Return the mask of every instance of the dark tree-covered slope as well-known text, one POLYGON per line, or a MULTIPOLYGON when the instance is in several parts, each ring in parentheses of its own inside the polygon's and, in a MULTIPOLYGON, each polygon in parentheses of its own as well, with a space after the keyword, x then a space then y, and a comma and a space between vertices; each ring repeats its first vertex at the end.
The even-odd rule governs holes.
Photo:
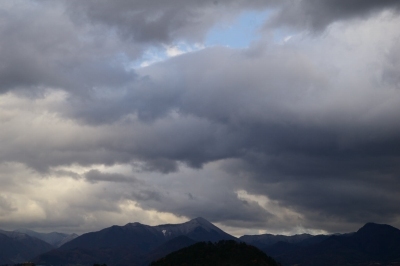
POLYGON ((253 266, 274 266, 279 264, 270 257, 255 247, 246 244, 228 240, 229 241, 221 241, 217 243, 205 242, 201 242, 174 252, 159 260, 152 263, 151 266, 184 266, 188 265, 197 266, 240 266, 244 265, 253 266))

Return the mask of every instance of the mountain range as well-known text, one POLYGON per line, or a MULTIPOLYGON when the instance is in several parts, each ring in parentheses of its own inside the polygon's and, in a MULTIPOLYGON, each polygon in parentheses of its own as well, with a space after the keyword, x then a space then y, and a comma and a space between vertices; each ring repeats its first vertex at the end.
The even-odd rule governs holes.
POLYGON ((168 224, 155 226, 151 226, 138 223, 129 223, 124 226, 114 226, 95 232, 84 234, 63 245, 59 248, 44 254, 34 259, 34 262, 44 265, 49 264, 58 265, 76 263, 87 265, 91 265, 98 262, 105 263, 108 265, 148 265, 152 260, 166 255, 181 248, 188 246, 197 242, 208 241, 216 242, 222 240, 238 240, 238 239, 226 233, 214 225, 203 218, 200 217, 181 224, 168 224))
POLYGON ((53 246, 41 240, 23 233, 18 232, 14 231, 6 231, 0 230, 0 264, 11 264, 24 262, 33 257, 53 249, 53 246))
POLYGON ((32 230, 26 229, 18 229, 14 231, 26 234, 32 237, 34 237, 44 241, 52 246, 57 248, 79 236, 76 234, 68 234, 56 232, 46 233, 40 233, 32 230))
POLYGON ((54 232, 52 233, 40 233, 26 229, 17 229, 19 230, 10 231, 0 230, 0 264, 12 264, 25 262, 41 254, 56 248, 69 241, 79 236, 75 234, 66 234, 54 232))
MULTIPOLYGON (((43 234, 28 230, 0 231, 0 265, 21 262, 29 259, 39 265, 84 265, 105 264, 109 266, 146 265, 171 253, 193 245, 200 242, 210 242, 215 243, 222 240, 240 242, 256 247, 285 266, 318 266, 322 265, 331 266, 351 265, 358 266, 383 265, 400 266, 400 230, 389 225, 368 223, 356 232, 345 234, 323 235, 315 235, 305 234, 289 236, 265 234, 252 236, 248 235, 237 238, 226 233, 203 218, 200 217, 181 224, 167 224, 155 226, 151 226, 138 223, 129 223, 123 226, 112 226, 96 232, 87 233, 80 236, 57 233, 43 234)), ((233 246, 232 250, 238 248, 233 246)))
POLYGON ((318 266, 322 265, 329 266, 352 265, 362 266, 377 265, 400 265, 400 230, 389 225, 385 225, 372 223, 368 223, 356 232, 347 234, 321 235, 314 236, 310 235, 282 236, 265 235, 249 236, 242 236, 240 240, 255 246, 276 259, 284 265, 313 266, 318 266))

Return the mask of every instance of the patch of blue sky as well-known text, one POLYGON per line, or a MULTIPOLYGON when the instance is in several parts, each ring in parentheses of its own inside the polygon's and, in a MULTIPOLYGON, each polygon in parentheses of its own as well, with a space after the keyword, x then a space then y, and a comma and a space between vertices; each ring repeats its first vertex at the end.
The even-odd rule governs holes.
POLYGON ((272 11, 270 10, 266 10, 262 11, 251 11, 243 12, 233 23, 229 24, 223 24, 217 25, 213 28, 209 32, 204 43, 206 47, 213 46, 225 46, 233 48, 244 48, 248 47, 252 42, 257 40, 261 38, 260 33, 260 28, 261 28, 272 11))
POLYGON ((258 40, 261 36, 260 30, 261 28, 272 11, 270 10, 264 10, 262 11, 248 11, 244 12, 236 19, 233 22, 229 23, 218 24, 211 29, 207 35, 203 43, 194 43, 180 42, 175 44, 158 47, 150 47, 139 60, 131 63, 128 68, 140 68, 148 66, 152 64, 166 60, 169 58, 183 54, 200 50, 208 47, 217 46, 225 46, 239 49, 248 47, 254 41, 258 40))

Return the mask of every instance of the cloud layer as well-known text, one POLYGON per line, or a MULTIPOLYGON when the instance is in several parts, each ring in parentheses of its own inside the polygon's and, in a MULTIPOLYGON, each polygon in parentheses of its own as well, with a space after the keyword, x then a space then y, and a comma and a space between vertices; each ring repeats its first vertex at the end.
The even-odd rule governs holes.
POLYGON ((188 218, 202 216, 238 234, 264 232, 325 232, 350 231, 369 221, 400 225, 399 167, 400 127, 397 117, 400 112, 400 81, 399 18, 397 1, 216 1, 103 1, 17 1, 1 4, 0 39, 0 185, 0 228, 29 227, 41 230, 59 230, 81 232, 134 221, 152 224, 183 221, 188 218), (258 29, 260 36, 246 49, 235 49, 223 46, 207 47, 162 60, 147 67, 136 67, 149 49, 160 50, 183 41, 192 45, 205 42, 209 31, 218 25, 231 23, 244 12, 267 9, 265 27, 258 29))

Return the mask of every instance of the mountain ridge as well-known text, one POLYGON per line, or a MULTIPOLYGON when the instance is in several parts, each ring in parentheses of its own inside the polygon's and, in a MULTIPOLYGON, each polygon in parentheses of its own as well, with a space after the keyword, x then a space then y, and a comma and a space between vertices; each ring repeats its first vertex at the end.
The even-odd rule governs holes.
MULTIPOLYGON (((367 223, 354 233, 325 236, 313 243, 305 244, 301 242, 297 243, 289 243, 279 242, 267 247, 263 247, 262 250, 281 262, 285 265, 314 266, 326 265, 324 266, 356 265, 361 266, 379 263, 375 265, 388 265, 392 263, 400 262, 400 230, 389 225, 372 223, 367 223)), ((315 236, 304 241, 308 241, 320 236, 315 236)))
POLYGON ((84 265, 91 265, 98 262, 105 263, 110 266, 117 265, 146 265, 153 260, 198 242, 211 242, 215 243, 221 240, 233 240, 237 242, 242 241, 255 246, 284 265, 313 266, 318 266, 322 265, 329 266, 353 265, 362 266, 374 263, 391 263, 400 260, 400 230, 392 226, 372 223, 367 223, 355 232, 345 234, 319 235, 301 234, 292 236, 274 235, 268 234, 252 236, 233 237, 203 218, 199 217, 180 224, 166 224, 151 226, 138 223, 128 223, 123 226, 114 225, 96 232, 87 233, 67 243, 55 250, 41 255, 34 260, 38 264, 61 264, 78 263, 84 265))
POLYGON ((78 235, 74 233, 73 234, 69 234, 57 232, 43 233, 36 232, 36 231, 24 228, 20 228, 13 231, 23 233, 28 235, 42 240, 46 242, 55 247, 59 247, 69 241, 77 237, 78 237, 78 235))
POLYGON ((40 254, 48 251, 54 248, 51 245, 42 240, 30 236, 26 234, 14 231, 8 231, 0 230, 0 262, 3 264, 11 264, 20 263, 28 260, 40 254))
POLYGON ((154 252, 164 244, 170 241, 174 240, 174 245, 166 246, 161 253, 176 251, 176 247, 184 247, 195 242, 207 241, 216 242, 222 240, 233 240, 238 241, 238 239, 228 234, 203 218, 199 217, 180 224, 165 224, 154 226, 145 225, 137 222, 132 223, 128 223, 122 226, 115 225, 95 232, 90 232, 82 235, 61 246, 55 250, 41 255, 33 260, 41 264, 49 263, 54 265, 57 261, 57 258, 64 263, 69 263, 68 258, 73 257, 78 262, 85 265, 89 265, 95 263, 98 259, 102 259, 108 265, 112 265, 116 264, 127 265, 129 260, 143 263, 149 260, 148 255, 154 252), (183 236, 186 238, 178 238, 183 236))

